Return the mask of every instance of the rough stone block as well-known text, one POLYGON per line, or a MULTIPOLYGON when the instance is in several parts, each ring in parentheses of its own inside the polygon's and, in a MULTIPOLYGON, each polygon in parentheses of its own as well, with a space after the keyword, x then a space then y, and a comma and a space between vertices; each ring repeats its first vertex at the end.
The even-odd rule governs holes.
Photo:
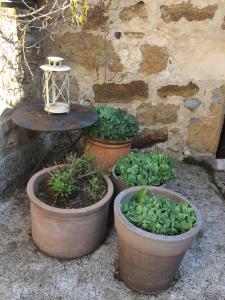
POLYGON ((54 43, 49 43, 49 48, 54 48, 55 52, 57 52, 59 56, 61 56, 70 61, 76 65, 80 65, 84 67, 88 70, 96 70, 102 67, 106 67, 112 72, 120 72, 123 70, 123 66, 121 63, 119 55, 115 51, 111 41, 106 39, 106 41, 102 35, 95 35, 91 33, 76 33, 66 32, 65 34, 59 35, 54 43))
POLYGON ((143 32, 138 32, 126 31, 128 32, 124 32, 124 35, 129 38, 134 39, 143 39, 145 37, 145 33, 143 32))
POLYGON ((187 143, 192 152, 205 153, 214 153, 216 152, 219 140, 222 127, 223 120, 222 116, 221 118, 217 117, 206 117, 204 118, 194 118, 190 120, 190 123, 188 127, 188 139, 187 143))
POLYGON ((164 128, 154 129, 155 130, 149 129, 144 129, 135 139, 132 144, 133 147, 139 149, 151 147, 153 145, 157 143, 164 142, 168 139, 168 131, 166 127, 162 127, 164 128))
POLYGON ((168 124, 176 122, 178 118, 179 105, 169 104, 161 104, 161 103, 157 105, 156 106, 151 104, 143 104, 138 108, 137 112, 137 116, 140 123, 146 126, 149 126, 158 124, 168 124))
POLYGON ((34 167, 35 162, 35 158, 42 155, 41 154, 40 147, 38 146, 39 144, 37 142, 32 145, 24 145, 15 151, 12 152, 5 156, 0 161, 0 193, 2 192, 12 184, 15 184, 20 179, 24 179, 26 175, 27 176, 29 171, 34 167))
POLYGON ((123 8, 119 15, 119 16, 121 20, 126 22, 131 20, 132 18, 137 17, 138 17, 146 21, 148 18, 148 11, 147 11, 145 3, 143 1, 139 1, 139 2, 133 5, 123 8))
POLYGON ((224 115, 224 111, 225 97, 225 87, 223 84, 221 87, 217 88, 212 91, 211 103, 209 109, 211 117, 212 116, 217 116, 224 115))
POLYGON ((164 86, 159 89, 158 90, 157 92, 160 98, 166 98, 172 96, 190 97, 195 95, 199 91, 199 87, 195 84, 192 82, 189 83, 189 84, 185 86, 173 85, 164 86))
POLYGON ((141 49, 142 55, 143 58, 141 63, 140 66, 139 72, 143 73, 147 75, 156 74, 166 69, 168 62, 169 57, 168 50, 164 47, 153 46, 147 44, 143 45, 142 45, 141 49))
POLYGON ((194 110, 198 107, 200 106, 201 102, 198 98, 190 98, 186 100, 185 101, 185 107, 193 111, 194 110))
POLYGON ((200 8, 198 7, 189 2, 184 2, 177 4, 173 4, 169 6, 163 5, 160 8, 161 12, 161 16, 163 20, 163 21, 168 22, 172 22, 170 21, 176 22, 180 20, 182 18, 184 18, 189 21, 203 21, 209 19, 213 19, 214 15, 217 10, 218 6, 217 4, 205 6, 206 7, 200 8))
POLYGON ((127 84, 103 83, 105 84, 99 85, 101 84, 94 84, 93 88, 95 95, 95 101, 99 103, 128 103, 132 101, 143 99, 146 99, 148 96, 148 85, 143 81, 134 81, 127 84))
POLYGON ((225 18, 224 16, 223 22, 221 26, 221 29, 224 30, 225 30, 225 18))
POLYGON ((101 7, 96 7, 96 9, 92 10, 88 13, 87 21, 84 26, 84 30, 99 30, 97 31, 104 29, 105 26, 107 25, 108 17, 105 13, 104 9, 100 8, 101 7))

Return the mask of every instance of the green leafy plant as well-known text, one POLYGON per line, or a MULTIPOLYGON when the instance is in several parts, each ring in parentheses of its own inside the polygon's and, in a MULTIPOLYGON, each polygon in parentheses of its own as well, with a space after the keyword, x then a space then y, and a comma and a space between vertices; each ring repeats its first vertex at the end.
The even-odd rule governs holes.
POLYGON ((100 173, 96 173, 96 175, 95 175, 89 180, 89 184, 86 188, 86 190, 90 196, 93 200, 97 199, 99 191, 99 186, 101 185, 102 177, 100 173))
POLYGON ((103 140, 115 142, 118 141, 124 141, 128 140, 132 138, 137 134, 139 130, 139 126, 138 122, 134 116, 125 111, 118 108, 109 107, 105 106, 100 106, 96 108, 96 110, 99 118, 97 122, 92 126, 85 131, 90 137, 94 138, 98 138, 103 140))
MULTIPOLYGON (((101 196, 102 192, 101 193, 98 191, 102 190, 103 175, 100 171, 95 169, 94 162, 94 158, 90 154, 86 154, 81 157, 72 154, 66 157, 65 162, 62 166, 58 166, 56 169, 51 172, 47 183, 50 189, 54 195, 58 198, 68 198, 78 190, 79 181, 86 178, 87 181, 85 189, 91 199, 96 200, 101 196)), ((103 189, 103 194, 105 193, 105 189, 103 189)))
POLYGON ((127 187, 142 185, 148 185, 159 186, 166 183, 171 180, 175 178, 173 167, 173 162, 171 158, 167 155, 162 153, 156 152, 143 153, 139 152, 132 152, 126 156, 121 158, 118 162, 116 166, 115 172, 121 182, 122 181, 127 187))
POLYGON ((127 220, 139 228, 152 233, 171 236, 172 235, 178 235, 184 233, 188 231, 195 225, 196 221, 196 215, 193 209, 188 203, 184 202, 177 202, 173 201, 166 197, 156 195, 149 193, 146 187, 140 190, 129 199, 128 202, 121 205, 121 210, 127 220))
POLYGON ((63 168, 60 168, 53 171, 49 179, 48 184, 54 193, 58 196, 64 197, 67 198, 75 191, 75 181, 71 174, 70 170, 67 170, 63 168))

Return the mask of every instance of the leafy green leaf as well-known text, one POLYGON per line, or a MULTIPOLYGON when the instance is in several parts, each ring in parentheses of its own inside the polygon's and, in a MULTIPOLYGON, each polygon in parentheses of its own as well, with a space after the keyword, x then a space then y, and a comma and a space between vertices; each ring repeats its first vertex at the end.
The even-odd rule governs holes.
POLYGON ((196 215, 193 209, 188 203, 184 202, 178 202, 172 201, 168 198, 164 196, 160 196, 152 194, 148 192, 147 188, 142 188, 129 199, 128 202, 121 204, 121 210, 125 217, 132 223, 136 226, 150 232, 163 235, 177 235, 185 232, 191 229, 195 225, 196 221, 196 215))
POLYGON ((136 152, 132 152, 126 156, 121 158, 118 162, 116 168, 116 173, 120 181, 121 181, 127 186, 150 185, 159 186, 171 180, 175 179, 173 167, 173 162, 171 158, 167 155, 162 153, 151 152, 147 153, 136 152))
POLYGON ((125 111, 118 108, 109 107, 104 105, 96 108, 97 113, 99 118, 97 122, 92 126, 86 129, 86 133, 93 138, 97 138, 102 139, 108 141, 125 141, 135 137, 139 130, 139 126, 138 122, 134 116, 125 111))

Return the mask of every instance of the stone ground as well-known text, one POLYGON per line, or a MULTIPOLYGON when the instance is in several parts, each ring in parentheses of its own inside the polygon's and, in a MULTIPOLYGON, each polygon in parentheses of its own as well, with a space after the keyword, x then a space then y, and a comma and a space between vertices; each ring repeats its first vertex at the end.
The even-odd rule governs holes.
POLYGON ((72 299, 87 300, 91 299, 108 300, 129 300, 162 299, 171 300, 188 299, 199 300, 205 299, 214 300, 225 299, 225 202, 222 195, 205 170, 200 167, 176 163, 177 180, 170 184, 170 188, 185 195, 200 209, 203 220, 203 231, 193 246, 187 253, 179 270, 178 279, 171 288, 156 297, 140 295, 128 289, 116 276, 117 252, 116 232, 112 227, 104 244, 92 255, 80 259, 68 260, 61 260, 48 257, 39 251, 34 244, 31 237, 29 206, 25 191, 25 186, 17 188, 12 192, 4 195, 0 202, 0 233, 1 237, 0 250, 0 300, 6 300, 27 299, 25 300, 58 299, 68 300, 72 299))

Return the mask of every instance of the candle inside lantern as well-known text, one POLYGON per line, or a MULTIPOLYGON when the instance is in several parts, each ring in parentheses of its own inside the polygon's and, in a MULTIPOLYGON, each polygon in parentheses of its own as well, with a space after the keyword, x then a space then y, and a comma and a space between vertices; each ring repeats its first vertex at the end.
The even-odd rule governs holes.
POLYGON ((43 95, 45 103, 44 109, 49 113, 60 114, 64 113, 68 113, 70 109, 69 88, 69 72, 71 68, 63 64, 63 58, 59 57, 48 57, 48 64, 44 65, 40 67, 44 72, 43 81, 43 95))

